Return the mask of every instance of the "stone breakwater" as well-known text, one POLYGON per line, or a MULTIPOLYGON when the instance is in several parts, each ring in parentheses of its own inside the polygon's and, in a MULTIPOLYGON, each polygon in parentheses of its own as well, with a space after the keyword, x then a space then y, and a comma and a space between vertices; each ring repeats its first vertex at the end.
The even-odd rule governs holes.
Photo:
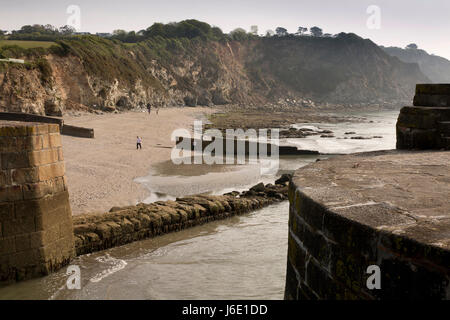
POLYGON ((265 185, 261 183, 248 190, 241 193, 236 191, 220 196, 198 195, 176 199, 176 201, 161 201, 149 204, 139 204, 135 206, 121 207, 113 207, 109 213, 80 215, 73 217, 76 255, 80 255, 94 252, 126 244, 131 242, 145 239, 199 225, 212 221, 246 213, 280 201, 286 200, 287 196, 289 177, 283 176, 275 185, 269 184, 265 185))
POLYGON ((389 151, 343 156, 315 163, 297 170, 289 187, 290 212, 289 221, 288 260, 285 293, 285 299, 450 299, 450 202, 448 196, 450 192, 450 152, 429 152, 389 151), (367 287, 367 280, 371 274, 367 272, 368 266, 378 266, 380 271, 380 289, 375 289, 367 287))

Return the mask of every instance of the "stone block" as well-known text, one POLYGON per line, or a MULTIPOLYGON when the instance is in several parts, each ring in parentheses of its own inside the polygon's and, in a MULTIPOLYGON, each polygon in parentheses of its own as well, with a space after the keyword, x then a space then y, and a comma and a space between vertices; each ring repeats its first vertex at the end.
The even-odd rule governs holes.
POLYGON ((293 205, 295 206, 295 210, 300 217, 308 224, 314 228, 319 229, 323 228, 323 217, 327 210, 322 205, 318 203, 313 201, 299 190, 297 190, 295 194, 295 201, 293 205))
POLYGON ((32 216, 23 216, 25 217, 16 218, 12 220, 9 220, 3 221, 3 235, 7 237, 25 234, 36 231, 35 218, 32 216))
POLYGON ((44 212, 43 214, 36 216, 36 229, 37 231, 48 230, 53 227, 57 226, 58 233, 60 228, 59 229, 60 224, 70 224, 71 220, 70 221, 67 217, 66 212, 65 212, 60 208, 58 209, 44 212))
POLYGON ((38 169, 36 168, 20 168, 18 169, 11 169, 10 174, 11 172, 11 183, 15 185, 20 185, 30 183, 34 183, 39 181, 38 176, 38 169))
POLYGON ((10 170, 0 170, 0 186, 2 186, 11 185, 12 181, 11 180, 11 174, 10 170))
POLYGON ((64 161, 63 150, 62 146, 61 148, 60 146, 58 149, 57 147, 58 161, 64 161))
POLYGON ((0 150, 4 153, 21 151, 38 150, 42 148, 42 136, 38 135, 39 136, 31 136, 9 137, 0 137, 0 150))
POLYGON ((62 146, 61 139, 61 137, 59 133, 50 133, 49 136, 49 143, 51 148, 55 148, 60 147, 62 146))
POLYGON ((5 127, 0 127, 0 137, 10 137, 27 136, 28 134, 28 130, 26 126, 3 126, 5 127))
POLYGON ((430 94, 417 94, 414 96, 413 105, 416 106, 420 106, 439 107, 450 107, 450 95, 430 94))
POLYGON ((4 203, 0 203, 0 221, 11 220, 15 218, 14 209, 14 203, 12 202, 8 202, 4 203))
POLYGON ((4 237, 0 238, 0 256, 10 254, 16 252, 15 245, 15 238, 14 236, 10 236, 8 237, 4 237))
POLYGON ((298 286, 299 286, 296 273, 293 266, 291 264, 289 260, 288 260, 287 264, 286 275, 286 281, 285 294, 284 299, 287 300, 297 300, 297 294, 298 286))
POLYGON ((288 238, 288 260, 292 267, 303 280, 305 276, 305 274, 307 257, 307 253, 302 247, 300 244, 298 244, 294 237, 290 236, 288 238))
POLYGON ((450 95, 450 84, 417 84, 416 87, 416 94, 437 95, 450 95))
POLYGON ((17 252, 25 251, 31 249, 31 243, 30 234, 27 233, 27 234, 16 235, 15 238, 15 248, 17 252))
POLYGON ((59 162, 55 163, 41 166, 38 168, 39 180, 41 181, 45 181, 58 177, 63 177, 65 172, 65 166, 63 162, 59 162))
POLYGON ((42 137, 42 149, 47 149, 51 148, 50 141, 50 136, 48 135, 44 135, 40 136, 42 137))
POLYGON ((48 133, 58 133, 59 135, 60 131, 60 125, 56 124, 48 124, 48 133))
POLYGON ((437 149, 441 148, 442 141, 438 129, 421 129, 402 127, 398 124, 396 129, 397 135, 396 149, 418 149, 422 150, 433 149, 437 149))
POLYGON ((46 180, 48 181, 45 181, 33 183, 23 185, 23 198, 26 200, 37 199, 45 197, 45 196, 53 194, 54 190, 53 189, 53 184, 51 180, 46 180))
POLYGON ((58 150, 56 149, 49 149, 45 150, 33 151, 29 153, 30 160, 30 164, 34 166, 40 166, 57 162, 59 161, 59 157, 58 150))
POLYGON ((20 152, 16 152, 2 153, 1 155, 2 161, 1 159, 2 169, 4 169, 27 168, 31 166, 30 161, 30 160, 26 151, 18 151, 20 152))
POLYGON ((0 186, 0 202, 15 201, 22 200, 23 198, 22 186, 0 186))

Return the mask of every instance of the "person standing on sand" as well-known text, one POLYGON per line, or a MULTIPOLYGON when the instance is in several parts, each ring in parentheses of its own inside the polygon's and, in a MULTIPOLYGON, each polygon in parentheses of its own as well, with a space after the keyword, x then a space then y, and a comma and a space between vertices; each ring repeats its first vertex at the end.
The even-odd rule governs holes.
POLYGON ((151 113, 151 106, 149 102, 147 105, 147 109, 149 114, 151 113))
POLYGON ((142 149, 142 138, 138 136, 137 137, 137 149, 142 149))

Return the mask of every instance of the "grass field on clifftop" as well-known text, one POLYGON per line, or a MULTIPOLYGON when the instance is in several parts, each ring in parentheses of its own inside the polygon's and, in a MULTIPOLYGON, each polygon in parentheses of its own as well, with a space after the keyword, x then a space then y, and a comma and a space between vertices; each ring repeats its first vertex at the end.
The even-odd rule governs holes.
POLYGON ((33 41, 13 40, 0 40, 0 47, 16 45, 25 49, 42 47, 43 48, 48 48, 56 44, 55 42, 45 41, 33 41))

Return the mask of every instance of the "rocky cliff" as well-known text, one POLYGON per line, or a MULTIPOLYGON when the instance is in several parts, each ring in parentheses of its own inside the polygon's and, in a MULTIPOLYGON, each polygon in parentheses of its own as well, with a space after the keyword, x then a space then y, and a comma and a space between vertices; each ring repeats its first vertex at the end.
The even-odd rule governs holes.
POLYGON ((398 58, 402 61, 408 63, 417 63, 422 71, 432 82, 437 83, 450 83, 450 61, 442 57, 431 54, 428 54, 425 50, 409 48, 405 49, 400 48, 396 47, 382 47, 383 50, 390 55, 398 58))
POLYGON ((354 103, 386 103, 394 101, 407 101, 413 92, 415 83, 428 81, 416 64, 408 64, 388 55, 372 42, 350 34, 342 34, 334 38, 288 37, 284 38, 263 38, 241 41, 213 41, 180 38, 170 39, 159 37, 132 44, 126 44, 116 40, 108 40, 92 36, 84 36, 58 42, 58 45, 46 50, 19 50, 15 48, 0 48, 0 56, 25 59, 25 64, 0 63, 0 111, 20 111, 51 115, 59 115, 67 110, 99 110, 108 111, 132 109, 150 103, 157 106, 183 105, 258 104, 277 101, 281 98, 302 99, 306 98, 321 102, 354 103))

